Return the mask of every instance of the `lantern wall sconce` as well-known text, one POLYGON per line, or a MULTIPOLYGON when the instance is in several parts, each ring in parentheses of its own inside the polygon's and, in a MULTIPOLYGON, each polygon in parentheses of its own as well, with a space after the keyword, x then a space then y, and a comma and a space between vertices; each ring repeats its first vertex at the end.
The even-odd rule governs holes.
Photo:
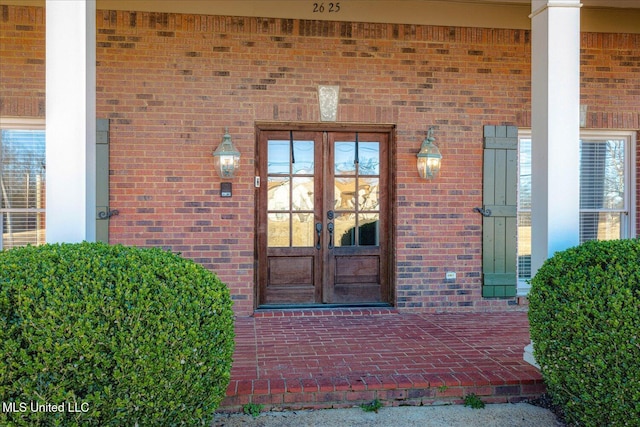
POLYGON ((234 145, 228 132, 228 128, 225 128, 225 133, 222 142, 213 153, 214 161, 214 167, 221 178, 233 178, 239 167, 240 153, 234 145))
POLYGON ((436 178, 440 170, 441 166, 442 156, 437 146, 433 143, 436 139, 433 135, 434 127, 432 126, 428 128, 427 136, 422 142, 420 150, 417 154, 417 166, 420 177, 429 180, 436 178))

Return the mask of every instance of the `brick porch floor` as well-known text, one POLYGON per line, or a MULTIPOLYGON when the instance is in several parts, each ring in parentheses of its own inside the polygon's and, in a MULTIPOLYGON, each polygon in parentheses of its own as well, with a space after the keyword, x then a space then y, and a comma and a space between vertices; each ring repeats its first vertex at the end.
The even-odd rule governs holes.
POLYGON ((219 408, 219 412, 238 412, 246 402, 263 404, 266 409, 289 409, 347 407, 379 399, 386 405, 426 405, 444 403, 461 403, 464 395, 474 393, 487 402, 512 402, 541 395, 545 389, 539 370, 523 361, 523 349, 529 342, 527 312, 443 314, 400 314, 394 309, 348 309, 280 311, 259 312, 253 317, 236 318, 236 348, 230 383, 226 397, 219 408))

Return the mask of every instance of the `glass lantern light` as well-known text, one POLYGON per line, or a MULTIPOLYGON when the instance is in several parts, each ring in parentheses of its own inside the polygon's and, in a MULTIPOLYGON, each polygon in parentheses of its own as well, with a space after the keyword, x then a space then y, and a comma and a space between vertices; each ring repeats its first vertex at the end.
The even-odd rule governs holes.
POLYGON ((428 128, 427 136, 422 143, 420 150, 417 155, 417 166, 420 177, 429 180, 434 179, 439 173, 441 166, 442 156, 437 146, 433 143, 436 139, 433 135, 433 127, 428 128))
POLYGON ((221 178, 233 178, 236 171, 239 169, 240 153, 234 145, 228 132, 228 128, 226 128, 222 142, 213 153, 214 161, 214 167, 221 178))

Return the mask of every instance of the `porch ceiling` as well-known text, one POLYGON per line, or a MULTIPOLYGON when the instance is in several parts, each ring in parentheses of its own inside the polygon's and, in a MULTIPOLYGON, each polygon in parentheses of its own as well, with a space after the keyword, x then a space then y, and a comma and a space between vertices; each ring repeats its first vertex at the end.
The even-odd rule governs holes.
MULTIPOLYGON (((326 20, 361 22, 387 22, 391 23, 500 28, 512 28, 529 29, 531 25, 529 15, 531 11, 531 0, 344 0, 340 1, 256 0, 231 1, 225 0, 193 0, 171 1, 143 0, 97 0, 97 9, 102 10, 131 10, 152 12, 183 13, 236 16, 254 16, 276 18, 326 20), (314 10, 314 4, 324 4, 324 11, 314 10), (340 3, 340 10, 335 10, 336 3, 340 3), (329 11, 329 4, 334 4, 333 11, 329 11)), ((640 33, 640 0, 583 0, 581 29, 590 32, 640 33)), ((0 4, 31 5, 43 6, 46 0, 0 0, 0 4)))

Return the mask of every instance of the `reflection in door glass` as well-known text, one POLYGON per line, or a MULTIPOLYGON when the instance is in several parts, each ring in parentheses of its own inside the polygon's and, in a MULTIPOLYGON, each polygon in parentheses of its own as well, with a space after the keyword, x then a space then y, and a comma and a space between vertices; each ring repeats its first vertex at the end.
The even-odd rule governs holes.
POLYGON ((292 246, 297 247, 310 247, 315 245, 314 238, 314 217, 313 213, 294 213, 292 216, 292 246))
POLYGON ((356 182, 356 178, 336 178, 334 182, 334 208, 337 210, 353 210, 355 206, 356 182))
POLYGON ((379 246, 379 214, 376 213, 359 214, 358 243, 361 246, 379 246))
POLYGON ((267 225, 268 245, 270 247, 289 247, 289 232, 290 214, 286 213, 271 213, 267 215, 267 219, 268 227, 267 225))
POLYGON ((292 166, 294 174, 314 174, 314 141, 294 141, 293 146, 293 159, 292 157, 293 164, 292 166))
POLYGON ((347 246, 352 246, 356 245, 355 233, 356 225, 355 218, 356 220, 355 214, 351 213, 345 213, 341 214, 336 214, 335 221, 334 244, 336 247, 347 246))
POLYGON ((290 206, 290 198, 289 177, 268 177, 268 211, 288 211, 290 206))
POLYGON ((335 142, 334 167, 334 188, 333 207, 336 211, 335 228, 335 246, 379 246, 379 218, 380 150, 380 142, 335 142), (357 159, 357 170, 354 163, 357 159))
POLYGON ((355 147, 355 142, 335 142, 334 165, 335 175, 348 174, 354 174, 355 170, 355 156, 356 152, 355 147))
POLYGON ((360 142, 358 146, 358 158, 359 162, 358 164, 359 174, 366 175, 379 175, 380 171, 380 165, 379 142, 360 142))
POLYGON ((315 245, 314 236, 315 183, 314 179, 315 157, 314 141, 269 140, 267 146, 267 242, 269 247, 307 247, 315 245))
POLYGON ((287 174, 291 171, 289 169, 290 161, 290 141, 276 140, 270 140, 268 143, 268 174, 287 174))
POLYGON ((313 211, 314 207, 314 177, 293 177, 292 200, 292 210, 297 211, 313 211))
POLYGON ((358 206, 360 211, 373 210, 377 210, 379 207, 379 178, 360 177, 358 181, 358 206))

